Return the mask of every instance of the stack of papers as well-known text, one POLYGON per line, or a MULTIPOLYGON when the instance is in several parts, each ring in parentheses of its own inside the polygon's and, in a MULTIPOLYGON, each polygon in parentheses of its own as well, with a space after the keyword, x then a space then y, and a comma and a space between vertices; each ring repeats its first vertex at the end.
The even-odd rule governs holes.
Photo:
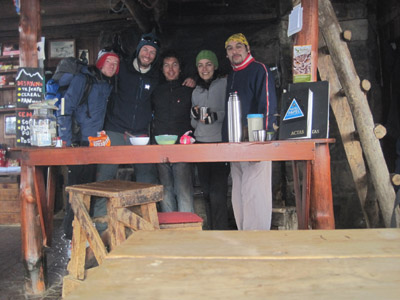
POLYGON ((300 31, 301 31, 303 22, 303 9, 301 6, 301 4, 298 4, 298 5, 294 7, 290 15, 289 16, 288 33, 288 37, 300 31))

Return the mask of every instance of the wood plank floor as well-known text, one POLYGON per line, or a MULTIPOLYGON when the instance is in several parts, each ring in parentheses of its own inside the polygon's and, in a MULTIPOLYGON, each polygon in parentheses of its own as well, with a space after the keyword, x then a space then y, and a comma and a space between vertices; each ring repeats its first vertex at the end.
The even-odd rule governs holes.
POLYGON ((400 294, 400 229, 362 229, 364 230, 306 231, 254 231, 240 232, 234 231, 172 232, 137 232, 108 256, 103 265, 93 271, 80 287, 66 299, 243 299, 398 299, 400 294))

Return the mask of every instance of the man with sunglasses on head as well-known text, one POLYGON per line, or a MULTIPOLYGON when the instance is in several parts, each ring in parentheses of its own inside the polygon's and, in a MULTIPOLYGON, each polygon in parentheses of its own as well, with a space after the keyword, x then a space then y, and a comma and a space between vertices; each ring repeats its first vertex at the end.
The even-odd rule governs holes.
MULTIPOLYGON (((264 128, 268 131, 274 131, 274 125, 276 125, 276 118, 277 102, 273 75, 265 65, 255 60, 251 54, 249 44, 245 36, 241 33, 231 35, 226 41, 225 46, 227 57, 232 65, 232 70, 228 76, 227 83, 227 100, 230 93, 237 92, 241 102, 242 120, 243 128, 247 128, 247 114, 263 114, 264 118, 264 128)), ((232 205, 237 226, 239 230, 269 230, 271 225, 272 211, 272 186, 271 182, 272 174, 272 165, 270 161, 262 161, 258 162, 231 162, 232 190, 232 205)), ((223 128, 223 140, 227 141, 228 123, 225 117, 223 128)))

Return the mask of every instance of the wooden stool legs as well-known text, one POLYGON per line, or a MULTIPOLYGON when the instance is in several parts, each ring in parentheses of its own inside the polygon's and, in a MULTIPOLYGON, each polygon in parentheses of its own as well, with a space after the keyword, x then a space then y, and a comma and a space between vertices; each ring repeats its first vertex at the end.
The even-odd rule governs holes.
POLYGON ((107 253, 106 249, 89 215, 88 211, 90 208, 90 195, 84 195, 81 193, 77 193, 73 191, 70 191, 70 203, 75 214, 75 218, 73 222, 73 231, 71 259, 68 265, 68 270, 73 277, 79 279, 83 280, 84 276, 86 252, 86 240, 87 240, 99 264, 102 263, 107 253))

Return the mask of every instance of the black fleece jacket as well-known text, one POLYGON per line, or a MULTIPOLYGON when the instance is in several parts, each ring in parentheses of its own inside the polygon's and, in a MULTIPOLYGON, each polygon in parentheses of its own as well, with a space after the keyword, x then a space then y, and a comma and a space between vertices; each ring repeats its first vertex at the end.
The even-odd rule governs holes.
POLYGON ((154 116, 153 125, 153 136, 158 135, 167 134, 178 135, 178 139, 177 143, 179 143, 179 137, 183 135, 187 130, 192 130, 190 117, 191 101, 191 97, 193 89, 183 86, 181 80, 177 80, 175 81, 165 82, 159 85, 154 91, 151 98, 152 107, 154 116))
POLYGON ((151 95, 158 83, 158 69, 154 66, 146 73, 140 73, 133 68, 133 57, 120 62, 120 70, 118 76, 117 85, 112 94, 107 111, 105 126, 105 130, 108 130, 123 133, 127 131, 133 134, 149 134, 149 126, 152 118, 151 99, 151 95))

